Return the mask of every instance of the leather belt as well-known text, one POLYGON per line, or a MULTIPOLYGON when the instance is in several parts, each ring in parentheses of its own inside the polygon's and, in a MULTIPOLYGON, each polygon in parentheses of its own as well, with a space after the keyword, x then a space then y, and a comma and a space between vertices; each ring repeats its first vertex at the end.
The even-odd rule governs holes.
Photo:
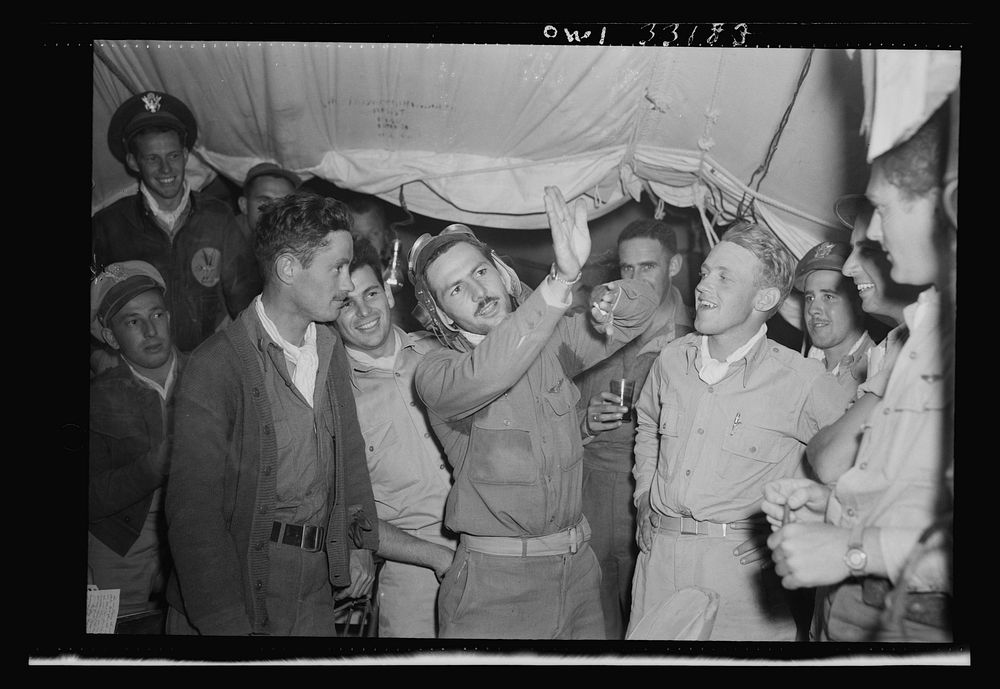
POLYGON ((325 528, 319 526, 291 524, 278 521, 273 521, 270 538, 273 542, 300 548, 309 552, 316 552, 322 550, 325 544, 325 528))
POLYGON ((487 537, 464 534, 460 535, 460 543, 471 550, 493 555, 512 556, 547 556, 574 553, 591 537, 591 530, 585 517, 575 526, 549 535, 533 537, 487 537))
MULTIPOLYGON (((943 592, 927 592, 905 591, 906 610, 904 616, 907 620, 940 628, 950 628, 951 595, 943 592)), ((904 597, 904 592, 894 591, 891 582, 885 578, 869 576, 860 579, 862 590, 862 600, 865 604, 878 609, 885 609, 887 599, 892 592, 891 603, 895 603, 904 597)))
POLYGON ((649 520, 658 531, 678 533, 685 535, 702 535, 720 537, 725 537, 730 531, 764 531, 768 528, 766 518, 741 520, 725 523, 720 523, 698 520, 688 517, 676 517, 658 514, 654 512, 649 520))

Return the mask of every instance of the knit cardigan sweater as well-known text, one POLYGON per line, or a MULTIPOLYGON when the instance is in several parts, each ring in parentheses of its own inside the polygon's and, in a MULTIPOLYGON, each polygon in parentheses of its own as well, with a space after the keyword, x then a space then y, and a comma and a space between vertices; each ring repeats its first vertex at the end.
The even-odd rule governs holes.
MULTIPOLYGON (((264 383, 263 366, 273 365, 266 347, 278 347, 262 332, 252 304, 225 330, 212 336, 191 355, 175 401, 175 435, 166 500, 168 535, 175 568, 166 592, 170 605, 183 612, 201 634, 243 635, 268 633, 266 602, 269 568, 268 542, 274 517, 278 455, 271 408, 264 383)), ((376 510, 366 463, 364 447, 350 385, 348 363, 343 344, 333 329, 318 324, 317 336, 327 342, 318 351, 332 351, 323 405, 316 409, 316 430, 330 434, 334 455, 328 463, 329 510, 326 543, 330 582, 337 588, 350 584, 349 553, 352 547, 377 550, 376 510)))

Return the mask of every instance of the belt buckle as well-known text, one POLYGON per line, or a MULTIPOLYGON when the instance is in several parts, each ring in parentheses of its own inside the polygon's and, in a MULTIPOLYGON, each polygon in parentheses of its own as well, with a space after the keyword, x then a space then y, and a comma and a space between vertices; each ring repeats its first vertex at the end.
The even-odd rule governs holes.
POLYGON ((570 545, 570 553, 574 554, 578 551, 577 534, 577 526, 572 526, 569 531, 570 545))
POLYGON ((322 542, 322 535, 323 531, 322 527, 307 525, 304 530, 302 537, 302 541, 301 548, 310 552, 315 552, 320 549, 322 542))
POLYGON ((692 518, 682 516, 680 519, 680 533, 683 535, 698 535, 698 522, 692 518), (686 525, 689 521, 694 526, 689 529, 686 525))

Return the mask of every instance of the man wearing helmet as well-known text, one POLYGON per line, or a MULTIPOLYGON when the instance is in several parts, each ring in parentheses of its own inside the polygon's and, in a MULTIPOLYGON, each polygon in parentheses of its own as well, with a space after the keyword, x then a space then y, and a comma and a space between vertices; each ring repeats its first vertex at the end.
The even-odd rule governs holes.
POLYGON ((448 347, 429 353, 416 369, 415 385, 452 466, 455 483, 446 502, 445 525, 461 537, 454 561, 441 584, 438 607, 441 637, 603 639, 605 632, 598 587, 600 567, 588 543, 590 529, 581 511, 582 447, 575 407, 580 394, 571 377, 619 349, 646 328, 658 302, 649 283, 622 279, 594 289, 590 314, 565 315, 572 302, 570 291, 590 253, 590 237, 583 200, 571 210, 557 188, 547 188, 545 202, 556 257, 550 273, 534 292, 464 225, 453 225, 438 235, 419 237, 409 255, 410 276, 426 323, 448 347), (592 336, 596 327, 606 336, 592 336))

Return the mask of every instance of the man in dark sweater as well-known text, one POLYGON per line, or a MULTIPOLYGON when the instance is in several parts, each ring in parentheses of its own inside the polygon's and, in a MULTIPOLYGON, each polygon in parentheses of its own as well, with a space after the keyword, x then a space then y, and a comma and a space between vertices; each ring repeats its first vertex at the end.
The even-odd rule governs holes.
POLYGON ((226 330, 212 335, 191 356, 186 376, 177 393, 175 435, 165 510, 176 571, 168 585, 168 633, 305 635, 335 636, 334 598, 366 596, 374 579, 373 555, 379 544, 376 510, 351 389, 347 356, 337 332, 324 324, 336 319, 353 285, 349 270, 352 252, 351 212, 337 200, 297 193, 267 204, 258 223, 255 250, 266 277, 263 290, 226 330))

